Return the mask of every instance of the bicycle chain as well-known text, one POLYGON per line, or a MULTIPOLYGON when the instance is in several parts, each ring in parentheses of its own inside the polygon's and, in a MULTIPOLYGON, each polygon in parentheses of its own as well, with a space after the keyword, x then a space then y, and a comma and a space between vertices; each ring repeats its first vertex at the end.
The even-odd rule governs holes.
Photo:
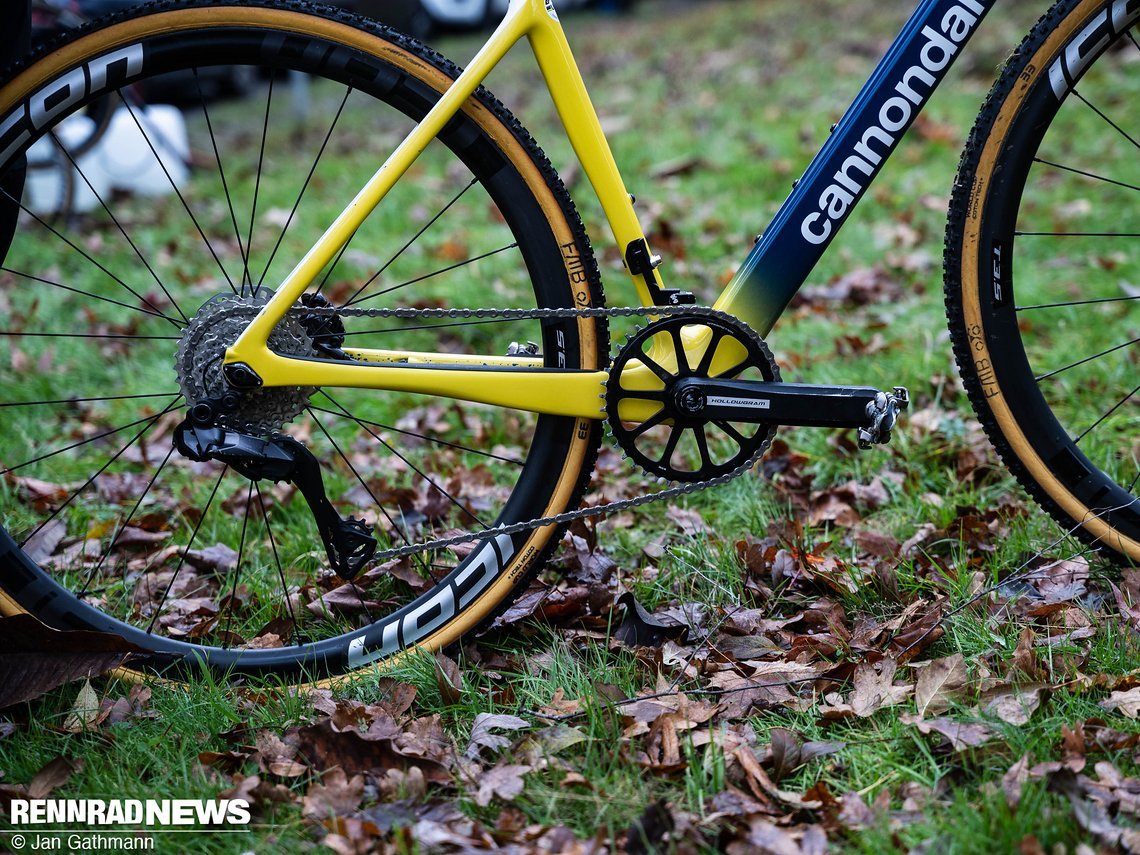
MULTIPOLYGON (((324 307, 289 310, 293 313, 338 315, 343 317, 475 319, 500 318, 505 320, 634 317, 654 317, 689 315, 721 319, 763 343, 761 338, 734 316, 709 307, 688 305, 684 306, 505 309, 431 308, 418 309, 409 307, 381 308, 324 307)), ((678 497, 727 483, 749 471, 768 449, 771 443, 774 430, 751 457, 729 472, 703 481, 680 484, 660 491, 544 517, 492 527, 476 533, 463 533, 378 551, 373 560, 378 563, 459 544, 527 531, 551 525, 560 525, 581 519, 604 516, 650 503, 678 497)))

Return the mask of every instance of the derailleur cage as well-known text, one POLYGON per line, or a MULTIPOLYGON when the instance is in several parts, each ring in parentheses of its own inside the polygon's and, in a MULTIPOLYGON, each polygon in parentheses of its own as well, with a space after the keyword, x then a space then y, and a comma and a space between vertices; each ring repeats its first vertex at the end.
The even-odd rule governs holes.
POLYGON ((251 480, 288 481, 298 488, 308 504, 316 522, 332 569, 342 579, 351 580, 368 564, 376 550, 377 542, 366 522, 350 517, 342 519, 331 504, 325 491, 318 461, 305 445, 290 436, 279 434, 263 438, 208 423, 203 417, 213 402, 205 401, 194 405, 190 415, 174 430, 174 447, 189 459, 200 462, 212 460, 224 463, 251 480))

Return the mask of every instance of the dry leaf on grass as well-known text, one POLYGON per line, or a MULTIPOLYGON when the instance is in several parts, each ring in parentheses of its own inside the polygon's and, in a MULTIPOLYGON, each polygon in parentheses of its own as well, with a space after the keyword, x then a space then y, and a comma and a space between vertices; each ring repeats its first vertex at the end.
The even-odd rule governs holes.
POLYGON ((967 682, 967 674, 963 655, 958 653, 931 662, 923 668, 919 669, 915 689, 916 708, 920 717, 930 714, 936 714, 946 711, 951 706, 951 702, 963 693, 967 682))
POLYGON ((1005 774, 1002 779, 1002 787, 1006 797, 1007 803, 1011 811, 1016 811, 1020 802, 1022 785, 1029 779, 1029 753, 1022 756, 1005 774))
POLYGON ((62 729, 72 733, 80 733, 91 729, 95 724, 100 712, 100 701, 89 680, 84 680, 74 703, 71 711, 63 723, 62 729))
POLYGON ((82 770, 84 761, 70 759, 62 756, 58 756, 49 762, 37 772, 29 784, 27 794, 29 799, 43 799, 56 789, 65 784, 73 772, 82 770))
POLYGON ((617 605, 625 607, 625 616, 621 624, 612 634, 615 639, 631 646, 646 646, 659 647, 667 640, 679 640, 685 636, 688 628, 684 625, 667 624, 651 616, 637 601, 632 593, 626 591, 618 600, 617 605))
POLYGON ((821 802, 805 798, 800 795, 779 789, 763 769, 750 747, 746 745, 740 745, 734 753, 745 772, 749 786, 758 798, 773 801, 798 809, 816 809, 821 807, 821 802))
POLYGON ((364 777, 360 773, 349 779, 343 770, 338 768, 326 773, 320 781, 311 785, 303 799, 302 808, 302 816, 319 821, 350 814, 359 806, 364 792, 364 777))
POLYGON ((1046 687, 1042 685, 1020 687, 1000 686, 990 690, 983 698, 983 712, 998 718, 1007 723, 1019 726, 1027 724, 1042 702, 1046 687))
POLYGON ((509 738, 493 733, 494 730, 518 730, 531 726, 526 720, 513 715, 501 714, 480 713, 476 717, 473 724, 469 741, 464 755, 470 759, 476 759, 484 747, 497 751, 507 747, 512 742, 509 738))
POLYGON ((937 733, 942 736, 952 749, 957 752, 983 745, 997 735, 993 729, 982 723, 957 722, 947 718, 939 718, 924 720, 912 714, 904 713, 899 717, 902 723, 916 726, 922 734, 937 733))
POLYGON ((1113 691, 1109 697, 1099 702, 1101 708, 1111 711, 1116 711, 1129 718, 1135 719, 1140 711, 1140 685, 1124 691, 1113 691))
POLYGON ((457 663, 442 653, 435 653, 435 667, 436 683, 445 704, 453 705, 459 703, 462 697, 462 691, 463 685, 461 672, 457 663))
POLYGON ((22 614, 0 618, 0 709, 14 704, 33 699, 69 681, 98 675, 122 665, 133 653, 143 653, 142 649, 113 634, 88 631, 58 631, 45 625, 31 615, 22 614))
POLYGON ((476 791, 473 797, 477 805, 485 807, 496 797, 506 801, 511 801, 521 793, 524 787, 523 776, 533 769, 527 765, 516 765, 508 764, 495 766, 481 773, 478 777, 476 783, 476 791))
POLYGON ((898 661, 887 658, 873 664, 863 662, 856 667, 853 677, 853 692, 848 702, 857 717, 869 717, 884 706, 890 706, 903 702, 913 691, 915 687, 907 685, 894 685, 893 681, 898 667, 898 661))

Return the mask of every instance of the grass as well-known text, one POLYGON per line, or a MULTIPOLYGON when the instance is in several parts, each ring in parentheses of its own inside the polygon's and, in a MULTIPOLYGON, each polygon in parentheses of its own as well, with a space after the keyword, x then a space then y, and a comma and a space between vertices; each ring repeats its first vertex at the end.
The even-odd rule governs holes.
MULTIPOLYGON (((714 624, 739 607, 762 607, 773 621, 819 605, 821 593, 781 579, 763 601, 734 544, 799 518, 799 551, 839 559, 859 581, 853 589, 824 591, 850 615, 888 621, 912 598, 946 599, 945 633, 922 657, 963 654, 976 684, 1012 661, 1026 619, 985 599, 982 608, 966 608, 980 585, 998 585, 1039 551, 1056 558, 1075 550, 1001 469, 981 436, 956 378, 942 315, 939 255, 945 208, 962 141, 999 66, 1042 9, 1036 3, 1010 2, 995 11, 891 165, 810 278, 808 291, 868 270, 893 289, 881 302, 833 309, 817 301, 790 310, 769 338, 788 381, 910 387, 918 414, 886 449, 854 454, 836 433, 798 429, 779 432, 795 458, 784 472, 755 472, 680 503, 701 516, 709 533, 685 537, 660 505, 631 511, 597 526, 602 548, 619 566, 621 580, 648 609, 700 603, 714 624), (925 523, 940 532, 921 549, 887 565, 898 593, 863 580, 875 567, 857 540, 866 531, 905 542, 925 523), (812 519, 813 501, 851 481, 864 486, 886 471, 883 500, 854 501, 857 524, 812 519), (954 527, 958 520, 1005 508, 981 549, 954 527)), ((481 807, 462 778, 426 797, 444 799, 490 828, 512 808, 527 822, 617 841, 658 798, 701 821, 715 814, 728 785, 742 787, 734 746, 751 741, 760 753, 777 727, 842 747, 779 780, 780 789, 797 794, 819 787, 878 806, 869 822, 837 809, 826 825, 834 849, 853 852, 903 851, 924 846, 954 852, 1015 851, 1031 834, 1045 851, 1070 851, 1089 840, 1065 797, 1030 779, 1014 812, 1001 792, 1003 774, 1026 753, 1034 764, 1062 758, 1062 729, 1100 718, 1119 731, 1138 732, 1135 720, 1097 706, 1107 690, 1073 677, 1131 673, 1137 663, 1137 635, 1112 612, 1105 581, 1119 573, 1093 562, 1092 598, 1081 603, 1096 628, 1092 639, 1044 649, 1042 678, 1056 689, 1027 725, 1014 727, 960 703, 945 715, 997 728, 999 737, 965 753, 948 752, 899 717, 914 701, 858 719, 824 720, 816 705, 759 712, 681 734, 682 769, 672 776, 647 773, 634 758, 645 746, 612 701, 669 687, 676 676, 667 666, 606 643, 612 624, 598 618, 572 629, 531 621, 457 653, 465 678, 458 696, 441 688, 433 659, 412 657, 378 674, 416 686, 415 715, 440 715, 446 732, 462 748, 478 713, 534 714, 561 699, 582 701, 570 746, 533 774, 508 809, 502 799, 481 807)), ((652 244, 667 253, 666 284, 714 298, 904 19, 905 9, 870 2, 764 3, 658 0, 619 20, 588 14, 567 16, 566 27, 652 244)), ((233 786, 232 772, 199 763, 200 751, 225 752, 260 729, 281 732, 316 716, 307 698, 290 692, 237 691, 204 680, 183 690, 154 686, 149 715, 76 735, 61 728, 76 695, 70 686, 13 713, 19 732, 0 741, 2 783, 23 784, 57 755, 78 762, 58 796, 211 798, 233 786)), ((529 442, 533 419, 495 417, 476 407, 427 406, 411 397, 346 392, 334 396, 399 440, 408 460, 378 459, 357 424, 322 413, 301 424, 336 462, 327 475, 330 495, 402 489, 413 462, 449 488, 482 463, 488 489, 469 499, 493 517, 513 470, 469 451, 448 454, 392 428, 447 435, 474 446, 512 454, 529 442)), ((7 337, 0 347, 5 392, 49 397, 65 372, 83 388, 151 392, 152 377, 169 375, 169 343, 132 350, 129 364, 115 347, 7 337), (27 364, 45 366, 33 387, 27 364)), ((528 57, 516 51, 494 73, 487 86, 519 115, 567 181, 593 239, 613 306, 631 301, 620 260, 528 57)), ((400 132, 351 95, 327 159, 266 272, 272 282, 305 247, 303 235, 322 222, 400 132)), ((428 153, 413 188, 377 213, 330 277, 329 289, 345 297, 456 191, 455 174, 428 153)), ((317 87, 311 91, 311 131, 277 122, 254 244, 257 257, 269 255, 305 172, 292 150, 319 144, 344 91, 317 87)), ((164 277, 198 302, 226 288, 222 275, 182 219, 151 216, 151 203, 136 198, 121 205, 164 277)), ((462 198, 447 230, 429 231, 391 273, 403 281, 434 265, 501 246, 503 229, 487 199, 462 198)), ((1094 256, 1075 250, 1058 261, 1025 253, 1041 288, 1105 295, 1136 278, 1136 251, 1094 256)), ((251 835, 188 837, 185 852, 300 851, 323 835, 294 802, 264 808, 251 835)), ((426 282, 405 304, 512 305, 527 291, 516 264, 497 255, 480 264, 479 275, 426 282)), ((242 578, 246 602, 233 624, 182 614, 176 628, 249 637, 284 615, 272 553, 265 542, 242 578)), ((323 577, 311 520, 299 502, 281 499, 273 517, 292 593, 320 588, 323 577)), ((219 477, 224 499, 248 497, 243 478, 182 465, 154 510, 190 522, 219 477)), ((231 215, 216 184, 191 183, 191 198, 209 201, 202 218, 230 274, 241 269, 242 246, 229 239, 231 215)), ((108 563, 101 592, 133 619, 138 576, 155 571, 144 554, 108 563)), ((8 315, 49 323, 74 315, 74 300, 39 303, 8 276, 1 295, 8 315)), ((520 323, 507 329, 461 328, 445 343, 468 353, 541 337, 541 331, 520 323)), ((63 413, 52 430, 78 440, 123 421, 124 408, 107 404, 63 413)), ((73 509, 67 537, 118 523, 131 502, 102 495, 73 509)), ((265 87, 252 101, 211 106, 211 121, 237 129, 223 139, 251 152, 253 105, 270 104, 265 87)), ((1054 324, 1026 321, 1037 342, 1032 358, 1071 360, 1073 311, 1054 324)), ((1135 371, 1123 360, 1109 372, 1076 372, 1064 387, 1075 420, 1103 383, 1135 371)), ((3 458, 25 460, 42 444, 41 427, 31 415, 8 421, 3 458)), ((1083 185, 1045 177, 1032 214, 1048 227, 1083 185)), ((111 269, 131 268, 136 258, 95 214, 90 249, 111 269)), ((251 515, 239 510, 204 516, 200 545, 236 541, 251 515)), ((51 483, 74 482, 90 472, 79 454, 29 472, 51 483)), ((120 291, 81 264, 51 274, 105 297, 120 291)), ((1082 121, 1065 154, 1109 157, 1094 124, 1082 121)), ((40 514, 6 481, 0 488, 20 532, 32 528, 40 514)), ((231 577, 203 569, 181 596, 222 598, 231 577)), ((387 683, 376 679, 338 689, 338 695, 373 704, 386 698, 387 683)), ((1096 224, 1127 218, 1127 197, 1096 197, 1096 224)), ((313 636, 346 630, 360 616, 299 619, 313 636)), ((461 62, 479 46, 476 36, 448 36, 438 47, 461 62)), ((248 159, 226 170, 234 191, 249 191, 256 174, 248 159)), ((698 836, 707 852, 723 848, 731 823, 712 823, 698 836)), ((1097 755, 1129 776, 1137 771, 1129 749, 1097 755)), ((318 779, 312 769, 280 783, 298 798, 318 779)), ((437 335, 413 330, 398 346, 435 348, 437 335)), ((8 262, 16 268, 45 256, 46 238, 8 262)), ((1097 316, 1129 327, 1134 309, 1106 307, 1097 316)), ((368 592, 378 601, 406 592, 384 579, 368 592)), ((863 653, 848 643, 833 653, 835 663, 858 663, 863 653)), ((86 322, 99 331, 115 314, 101 303, 86 322)), ((703 684, 689 673, 676 684, 696 698, 703 684)), ((1126 407, 1114 429, 1127 436, 1135 418, 1126 407)), ((391 846, 417 852, 417 844, 393 832, 391 846)), ((99 685, 109 699, 127 696, 126 686, 99 685)), ((288 111, 283 85, 277 82, 276 110, 288 111)), ((192 115, 191 132, 201 133, 206 116, 192 115)), ((151 316, 138 329, 165 328, 151 316)), ((429 523, 444 529, 457 515, 429 523)))

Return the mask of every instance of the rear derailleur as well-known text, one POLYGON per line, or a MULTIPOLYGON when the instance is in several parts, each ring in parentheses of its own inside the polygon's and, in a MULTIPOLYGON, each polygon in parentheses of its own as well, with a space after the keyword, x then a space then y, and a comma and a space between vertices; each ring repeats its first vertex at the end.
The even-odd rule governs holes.
POLYGON ((377 542, 366 522, 350 517, 342 520, 327 497, 318 461, 305 445, 290 436, 276 433, 264 438, 217 425, 218 416, 236 411, 240 397, 231 391, 219 397, 202 400, 194 404, 185 420, 174 430, 174 447, 189 459, 200 462, 212 460, 224 463, 251 480, 287 481, 295 485, 305 499, 315 519, 332 569, 342 579, 351 580, 365 567, 375 553, 377 542))

